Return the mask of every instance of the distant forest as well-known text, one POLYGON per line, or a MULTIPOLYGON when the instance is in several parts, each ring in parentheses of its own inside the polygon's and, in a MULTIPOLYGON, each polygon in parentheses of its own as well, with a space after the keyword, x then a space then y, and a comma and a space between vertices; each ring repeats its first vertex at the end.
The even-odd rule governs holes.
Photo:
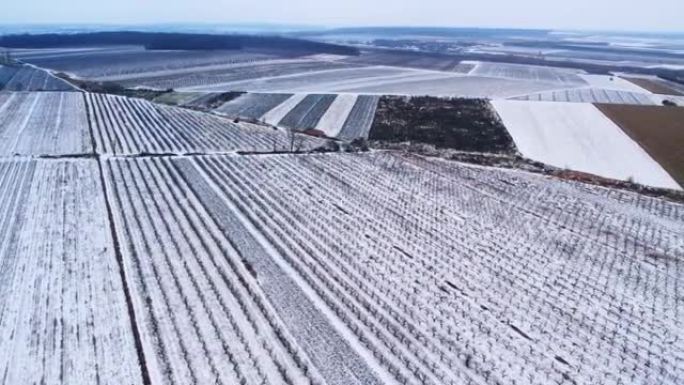
POLYGON ((353 47, 311 41, 299 39, 271 36, 227 35, 176 33, 157 33, 123 31, 119 32, 107 32, 64 34, 29 34, 0 36, 0 46, 8 48, 52 48, 98 46, 125 45, 134 45, 143 46, 149 50, 238 50, 248 48, 289 50, 346 55, 359 55, 359 50, 353 47))

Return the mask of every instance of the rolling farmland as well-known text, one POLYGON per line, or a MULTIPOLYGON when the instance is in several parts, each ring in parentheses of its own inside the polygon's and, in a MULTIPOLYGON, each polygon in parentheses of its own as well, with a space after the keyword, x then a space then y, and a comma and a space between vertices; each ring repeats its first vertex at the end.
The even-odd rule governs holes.
POLYGON ((359 95, 353 107, 337 137, 344 140, 352 140, 358 138, 367 138, 374 119, 379 101, 379 96, 363 95, 359 95))
POLYGON ((292 94, 268 94, 248 93, 224 104, 214 111, 229 116, 250 119, 259 119, 274 108, 279 105, 292 96, 292 94))
POLYGON ((283 117, 278 124, 288 128, 302 130, 316 127, 319 121, 336 99, 336 95, 324 95, 312 94, 307 96, 283 117))
POLYGON ((513 101, 493 101, 494 106, 521 153, 525 156, 557 167, 586 172, 609 178, 625 180, 631 178, 641 184, 674 189, 682 189, 666 171, 645 151, 597 108, 590 104, 513 101))
POLYGON ((144 47, 126 46, 119 47, 106 47, 90 49, 56 49, 34 50, 23 53, 18 50, 17 57, 25 61, 39 66, 73 74, 79 77, 97 80, 120 80, 145 76, 152 76, 162 71, 179 71, 219 65, 246 63, 269 59, 275 56, 266 54, 247 52, 217 51, 147 51, 144 47))
MULTIPOLYGON (((351 94, 337 95, 334 100, 317 123, 315 128, 319 131, 324 132, 329 137, 338 137, 357 102, 359 96, 351 94)), ((350 118, 355 119, 355 117, 350 118)))
MULTIPOLYGON (((264 127, 245 123, 236 124, 220 117, 174 107, 160 106, 143 100, 107 95, 87 94, 88 111, 95 134, 95 140, 98 152, 121 155, 152 153, 160 154, 215 153, 241 151, 269 152, 288 148, 289 141, 285 133, 264 127)), ((302 149, 310 149, 321 144, 319 140, 301 136, 302 149)))
POLYGON ((36 92, 30 93, 0 93, 0 156, 17 155, 59 155, 89 153, 93 151, 90 138, 84 100, 81 93, 36 92))
POLYGON ((2 384, 27 384, 31 383, 58 384, 143 384, 122 283, 114 252, 97 163, 93 160, 0 160, 0 213, 0 339, 0 371, 2 384))
POLYGON ((24 65, 20 66, 6 66, 0 65, 0 91, 69 91, 74 90, 72 86, 62 80, 57 78, 42 70, 29 66, 24 65))
POLYGON ((220 114, 232 117, 259 120, 275 126, 279 126, 302 131, 310 129, 315 129, 329 137, 345 140, 352 140, 358 138, 367 138, 375 113, 379 97, 368 95, 346 94, 273 94, 247 93, 226 103, 214 111, 220 114))
MULTIPOLYGON (((603 42, 600 33, 501 30, 386 27, 375 33, 355 28, 349 38, 365 49, 359 57, 357 48, 320 44, 339 31, 329 31, 308 42, 274 37, 266 49, 258 36, 244 37, 252 46, 207 46, 190 36, 187 44, 166 46, 163 39, 135 46, 6 50, 0 61, 32 63, 0 68, 0 385, 681 385, 684 379, 684 108, 671 106, 684 97, 656 94, 677 84, 651 78, 635 81, 614 68, 634 63, 677 66, 681 41, 658 55, 656 34, 643 41, 620 35, 603 42), (79 86, 73 88, 51 74, 64 70, 79 86), (515 63, 548 63, 545 67, 515 63)), ((30 43, 33 33, 0 40, 30 43)))
POLYGON ((473 70, 469 72, 469 75, 484 77, 500 78, 522 80, 527 80, 539 82, 557 83, 565 85, 586 85, 586 81, 578 75, 583 71, 561 68, 501 63, 476 62, 473 70))
MULTIPOLYGON (((474 166, 385 151, 356 154, 239 154, 243 151, 269 152, 288 137, 280 130, 231 121, 209 114, 156 105, 142 100, 98 94, 64 93, 3 93, 3 104, 22 111, 4 114, 0 129, 16 138, 52 138, 56 131, 60 140, 19 157, 9 150, 0 153, 0 213, 0 348, 13 354, 0 356, 1 383, 161 384, 513 384, 680 383, 684 370, 679 360, 682 305, 677 284, 684 243, 683 204, 521 172, 474 166), (37 159, 46 155, 60 155, 60 159, 37 159)), ((348 116, 339 132, 361 130, 349 120, 367 121, 378 102, 374 96, 295 94, 268 112, 303 120, 312 112, 348 116)), ((311 149, 322 141, 307 137, 303 146, 311 149)))
POLYGON ((254 157, 216 156, 170 159, 112 160, 107 163, 107 177, 129 268, 139 291, 160 299, 138 312, 145 320, 146 350, 152 378, 170 382, 214 380, 232 383, 244 375, 248 384, 284 379, 274 368, 288 362, 293 376, 301 376, 309 361, 315 368, 308 375, 332 383, 523 383, 528 384, 630 382, 677 383, 684 373, 675 356, 680 342, 670 342, 681 324, 675 284, 678 263, 659 255, 681 258, 683 207, 665 201, 559 181, 536 176, 382 153, 371 155, 260 156, 254 157), (273 333, 284 325, 296 342, 289 354, 273 333), (262 356, 247 338, 256 323, 265 337, 262 356), (246 341, 221 347, 221 340, 242 334, 246 341), (255 296, 274 307, 261 308, 255 296), (142 254, 154 256, 145 260, 135 257, 142 254))

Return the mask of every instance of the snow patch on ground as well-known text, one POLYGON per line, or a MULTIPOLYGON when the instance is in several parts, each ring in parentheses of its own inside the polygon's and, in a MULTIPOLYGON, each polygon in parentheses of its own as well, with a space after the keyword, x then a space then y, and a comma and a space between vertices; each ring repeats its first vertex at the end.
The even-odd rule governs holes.
POLYGON ((358 96, 353 94, 339 94, 334 101, 317 124, 316 129, 322 131, 329 137, 336 137, 342 129, 358 98, 358 96))
POLYGON ((276 125, 298 104, 306 97, 306 94, 295 94, 285 101, 273 109, 262 116, 261 120, 267 123, 272 125, 276 125))
POLYGON ((497 101, 492 102, 519 149, 526 157, 556 166, 622 180, 633 178, 636 182, 648 185, 676 189, 682 189, 638 144, 633 141, 616 125, 591 104, 553 102, 497 101))

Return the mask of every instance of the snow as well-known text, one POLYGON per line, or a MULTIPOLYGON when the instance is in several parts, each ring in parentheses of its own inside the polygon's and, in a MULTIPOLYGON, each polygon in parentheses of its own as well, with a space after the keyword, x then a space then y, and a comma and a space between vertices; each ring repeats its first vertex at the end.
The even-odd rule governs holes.
POLYGON ((339 334, 351 345, 363 341, 359 354, 368 349, 379 359, 371 366, 393 373, 397 382, 473 383, 486 384, 491 377, 526 383, 531 377, 538 383, 562 382, 569 365, 575 368, 573 381, 584 384, 598 383, 608 376, 620 381, 672 383, 682 372, 674 356, 679 347, 665 342, 678 328, 676 316, 680 310, 672 284, 655 278, 674 270, 662 258, 649 256, 652 250, 678 250, 684 246, 680 223, 684 216, 684 206, 657 199, 530 174, 430 160, 416 156, 379 152, 370 154, 338 154, 248 157, 220 156, 172 160, 199 193, 198 200, 203 202, 249 261, 268 298, 278 308, 304 351, 313 356, 327 381, 349 371, 331 370, 331 365, 353 368, 354 355, 327 356, 327 347, 315 342, 327 328, 315 321, 318 317, 298 305, 286 305, 301 289, 333 326, 328 344, 337 346, 339 334))
POLYGON ((0 155, 59 155, 83 153, 92 151, 84 100, 81 93, 40 92, 22 93, 3 94, 0 98, 0 155))
POLYGON ((5 384, 62 383, 81 385, 98 383, 111 385, 143 384, 121 278, 115 256, 96 160, 0 160, 0 210, 3 219, 0 223, 0 349, 0 371, 5 384))
MULTIPOLYGON (((180 108, 158 105, 139 99, 97 94, 85 94, 98 152, 112 155, 161 154, 215 153, 224 153, 238 151, 261 152, 281 151, 290 147, 286 133, 265 126, 241 122, 237 123, 219 116, 180 108)), ((301 136, 301 150, 307 150, 322 144, 322 140, 316 138, 301 136)))
POLYGON ((289 112, 307 96, 306 94, 295 94, 262 116, 261 120, 269 124, 276 126, 289 112))
POLYGON ((358 96, 353 94, 339 94, 319 121, 315 128, 325 133, 329 137, 337 137, 342 129, 358 98, 358 96))
MULTIPOLYGON (((678 354, 683 350, 680 315, 684 310, 676 262, 684 258, 684 205, 629 192, 577 183, 515 170, 505 170, 388 151, 360 153, 239 155, 238 150, 270 151, 288 138, 278 130, 129 98, 77 93, 19 93, 0 96, 0 353, 0 376, 6 384, 142 385, 144 368, 153 384, 474 384, 634 383, 677 384, 684 374, 678 354), (37 159, 45 155, 61 155, 68 159, 37 159)), ((611 173, 637 172, 634 179, 662 177, 662 169, 590 104, 496 101, 495 105, 522 152, 611 173)), ((363 133, 378 103, 376 96, 338 95, 322 116, 319 128, 352 136, 363 133)), ((308 95, 294 95, 266 114, 277 123, 308 95)), ((308 138, 306 147, 323 142, 308 138)))
POLYGON ((639 183, 652 186, 676 189, 682 189, 639 145, 632 140, 616 125, 591 104, 552 102, 535 102, 494 100, 493 104, 520 151, 526 157, 558 167, 590 173, 609 178, 624 180, 632 178, 639 183))
POLYGON ((560 68, 518 64, 478 62, 475 68, 468 74, 473 76, 503 78, 517 80, 527 80, 541 82, 559 83, 565 85, 580 85, 585 84, 584 80, 577 75, 583 71, 567 68, 560 68))

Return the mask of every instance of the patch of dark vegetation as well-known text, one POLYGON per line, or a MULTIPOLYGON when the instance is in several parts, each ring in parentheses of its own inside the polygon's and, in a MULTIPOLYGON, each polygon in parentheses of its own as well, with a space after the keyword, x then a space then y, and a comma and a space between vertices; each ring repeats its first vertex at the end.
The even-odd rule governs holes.
POLYGON ((0 46, 8 48, 51 48, 74 47, 128 45, 144 46, 147 50, 239 50, 247 48, 256 48, 300 51, 314 53, 321 53, 345 55, 359 55, 358 49, 351 47, 334 44, 274 36, 228 35, 208 34, 171 33, 124 31, 102 32, 63 34, 32 34, 8 35, 0 37, 0 46))
POLYGON ((369 136, 371 140, 391 143, 412 142, 432 145, 439 149, 450 149, 483 153, 516 154, 514 142, 488 101, 481 99, 418 97, 384 96, 380 100, 369 136))

